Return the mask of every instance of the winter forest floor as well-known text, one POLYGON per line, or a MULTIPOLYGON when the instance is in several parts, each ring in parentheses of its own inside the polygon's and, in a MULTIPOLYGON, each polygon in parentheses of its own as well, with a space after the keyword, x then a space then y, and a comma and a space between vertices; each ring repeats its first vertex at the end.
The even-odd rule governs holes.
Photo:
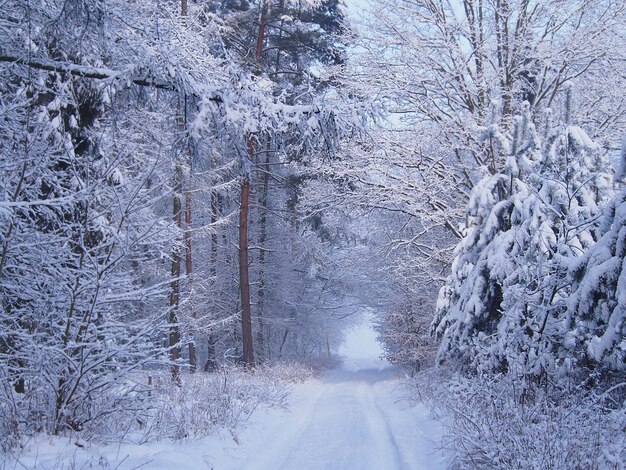
POLYGON ((242 431, 236 434, 225 429, 211 436, 193 440, 156 442, 142 445, 131 444, 77 447, 73 440, 42 438, 30 444, 12 468, 64 469, 77 468, 138 469, 251 469, 267 470, 290 469, 431 469, 444 468, 442 458, 437 449, 441 430, 439 425, 430 419, 427 408, 407 402, 401 371, 378 357, 381 352, 369 324, 363 324, 350 332, 342 349, 343 363, 319 377, 293 386, 286 410, 259 408, 253 413, 242 431))
POLYGON ((436 427, 428 418, 426 409, 421 407, 413 408, 398 401, 398 381, 392 368, 382 367, 351 370, 342 368, 328 372, 320 379, 313 380, 297 388, 293 395, 293 406, 288 414, 262 424, 261 428, 252 427, 248 430, 250 434, 261 432, 260 440, 243 435, 241 448, 233 451, 232 461, 225 465, 214 468, 279 469, 428 469, 440 467, 432 438, 437 433, 436 427))

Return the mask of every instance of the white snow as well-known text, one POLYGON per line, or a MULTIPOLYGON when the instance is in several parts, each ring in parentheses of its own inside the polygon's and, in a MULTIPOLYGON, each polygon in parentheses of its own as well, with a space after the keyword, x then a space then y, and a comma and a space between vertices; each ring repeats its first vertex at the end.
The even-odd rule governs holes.
POLYGON ((319 378, 294 386, 288 410, 260 409, 253 414, 248 427, 239 434, 225 430, 216 435, 196 440, 135 445, 86 446, 80 449, 72 440, 44 438, 31 442, 20 458, 21 468, 115 468, 120 470, 137 468, 190 470, 203 469, 236 470, 376 469, 430 469, 445 468, 443 458, 437 451, 441 430, 438 424, 431 420, 424 405, 415 406, 403 399, 404 392, 400 370, 380 359, 381 350, 369 319, 350 331, 341 350, 345 364, 325 373, 319 378))
POLYGON ((429 469, 444 468, 442 459, 436 451, 440 429, 429 417, 425 406, 414 407, 402 399, 403 395, 399 370, 379 358, 382 352, 368 318, 364 323, 353 328, 349 333, 340 351, 344 358, 344 365, 325 374, 320 378, 295 387, 290 409, 286 414, 274 411, 255 417, 259 420, 239 437, 240 446, 236 449, 230 444, 223 446, 224 454, 232 453, 230 459, 216 459, 214 468, 225 469, 275 470, 304 469, 429 469))

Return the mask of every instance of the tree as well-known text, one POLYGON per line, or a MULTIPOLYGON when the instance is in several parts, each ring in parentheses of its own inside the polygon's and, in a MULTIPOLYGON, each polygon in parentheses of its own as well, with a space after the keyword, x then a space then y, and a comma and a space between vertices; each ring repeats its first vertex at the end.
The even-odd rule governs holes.
MULTIPOLYGON (((298 188, 285 186, 301 180, 299 176, 291 174, 296 166, 288 166, 289 162, 314 158, 320 138, 329 139, 333 131, 317 136, 304 129, 306 136, 288 131, 291 127, 284 121, 275 129, 267 128, 248 133, 246 145, 247 161, 242 162, 242 185, 241 189, 239 247, 242 322, 244 350, 243 362, 249 363, 254 338, 258 343, 257 355, 269 357, 272 347, 264 344, 270 335, 271 324, 280 325, 272 320, 273 312, 269 311, 269 298, 277 298, 276 294, 268 291, 282 274, 276 270, 287 269, 285 265, 269 266, 271 257, 269 245, 285 236, 281 231, 288 230, 297 231, 295 197, 289 199, 290 208, 285 212, 284 191, 297 194, 298 188), (282 218, 287 218, 292 222, 286 225, 282 218)), ((339 62, 341 54, 336 44, 336 34, 341 30, 341 18, 336 1, 302 6, 293 2, 263 1, 256 4, 237 4, 227 3, 211 5, 210 9, 223 17, 230 28, 223 37, 229 54, 250 70, 253 80, 290 105, 310 107, 321 95, 321 89, 329 85, 312 70, 328 62, 339 62)), ((309 129, 325 127, 334 117, 319 109, 307 117, 309 129)), ((333 144, 326 140, 325 151, 334 152, 333 144)))
POLYGON ((137 301, 142 299, 147 303, 163 297, 163 289, 157 284, 139 285, 140 273, 132 269, 130 258, 149 266, 155 251, 164 246, 163 236, 169 227, 154 214, 154 194, 145 186, 148 178, 158 185, 158 159, 121 151, 115 131, 97 139, 109 122, 93 112, 103 105, 96 90, 80 82, 54 75, 35 81, 32 70, 21 83, 19 74, 9 87, 25 86, 33 100, 25 100, 26 94, 16 93, 16 112, 10 111, 15 128, 3 127, 2 132, 10 131, 2 155, 3 172, 20 171, 4 183, 12 195, 12 201, 4 201, 2 271, 0 286, 2 298, 0 357, 3 370, 3 393, 7 394, 6 381, 15 382, 15 391, 21 395, 11 416, 18 422, 27 422, 27 430, 44 430, 56 434, 68 429, 78 430, 94 425, 105 416, 123 411, 135 399, 130 397, 123 403, 109 400, 119 380, 161 352, 160 345, 145 341, 155 331, 161 331, 162 318, 144 313, 137 301), (21 141, 25 144, 19 150, 15 144, 21 141))
POLYGON ((512 135, 515 115, 521 112, 522 102, 527 101, 532 119, 538 122, 548 108, 556 108, 569 79, 581 104, 573 110, 572 119, 589 131, 592 139, 606 151, 614 150, 624 116, 622 99, 613 92, 622 88, 623 75, 614 67, 623 60, 622 31, 624 8, 613 1, 533 2, 519 0, 495 1, 483 0, 423 1, 383 0, 373 2, 361 25, 357 25, 358 43, 344 81, 353 94, 364 100, 378 100, 384 104, 387 119, 371 132, 372 141, 345 153, 359 156, 333 167, 359 182, 349 200, 412 216, 413 233, 399 242, 404 246, 412 246, 421 254, 411 259, 431 272, 423 256, 450 259, 449 252, 462 236, 458 231, 473 186, 485 176, 505 172, 506 155, 492 147, 493 140, 481 138, 496 123, 503 134, 512 135))
POLYGON ((600 230, 601 236, 597 243, 588 250, 570 266, 569 275, 572 282, 572 294, 567 300, 567 308, 564 320, 565 333, 563 344, 568 356, 575 360, 575 367, 594 369, 598 367, 618 372, 624 372, 626 359, 623 345, 626 337, 626 304, 623 293, 626 289, 626 193, 623 189, 607 204, 600 230))
MULTIPOLYGON (((527 101, 535 117, 545 108, 552 107, 564 84, 576 78, 594 77, 601 73, 612 80, 622 80, 613 60, 623 55, 619 33, 625 9, 612 1, 598 0, 584 0, 572 2, 530 2, 526 0, 461 0, 452 2, 431 0, 416 3, 392 0, 375 3, 372 9, 373 18, 368 26, 376 38, 368 39, 365 55, 369 67, 368 78, 381 88, 379 94, 392 99, 399 112, 412 116, 414 122, 422 123, 427 120, 440 130, 437 141, 446 151, 459 170, 467 172, 468 184, 471 188, 476 166, 489 167, 492 173, 501 170, 505 162, 493 160, 495 156, 481 139, 476 139, 476 130, 489 124, 496 114, 503 130, 509 131, 522 102, 527 101), (372 75, 377 70, 386 70, 382 76, 372 75)), ((604 126, 592 127, 597 134, 592 136, 607 146, 615 146, 613 132, 623 115, 618 104, 604 126)), ((592 92, 600 102, 611 101, 612 91, 582 90, 580 94, 590 101, 592 92)), ((583 106, 579 122, 584 125, 590 122, 591 107, 583 106)))
POLYGON ((571 92, 566 92, 564 124, 555 125, 548 114, 543 127, 533 124, 528 105, 523 115, 517 118, 513 134, 507 139, 494 127, 486 137, 498 141, 498 148, 508 155, 507 174, 498 173, 482 180, 473 190, 468 209, 468 223, 464 240, 458 245, 451 275, 440 293, 433 329, 442 339, 439 355, 440 360, 459 361, 473 368, 510 371, 540 377, 569 366, 561 355, 564 302, 570 291, 566 276, 568 262, 584 254, 597 238, 595 221, 600 212, 599 203, 605 198, 610 185, 608 166, 599 149, 580 127, 570 124, 571 92))
MULTIPOLYGON (((124 412, 146 396, 129 390, 126 399, 118 399, 119 388, 135 371, 152 361, 164 361, 167 351, 161 345, 171 329, 170 353, 179 349, 177 310, 167 308, 167 284, 179 282, 180 269, 172 273, 158 269, 180 231, 180 224, 168 222, 163 214, 174 185, 179 197, 178 178, 171 179, 170 161, 162 156, 177 152, 176 99, 188 92, 202 100, 224 103, 210 84, 223 82, 221 62, 208 52, 199 62, 188 52, 206 50, 198 22, 190 21, 184 25, 164 14, 155 35, 155 26, 142 9, 155 11, 156 4, 131 5, 113 2, 106 11, 99 2, 49 2, 5 4, 12 16, 1 34, 7 51, 2 57, 1 111, 11 124, 0 126, 3 138, 0 166, 7 179, 3 180, 2 223, 0 347, 1 388, 11 413, 2 414, 2 427, 9 433, 38 430, 54 433, 97 427, 98 421, 124 412), (127 13, 141 25, 118 21, 127 13), (104 44, 102 34, 124 39, 104 44)), ((174 222, 180 219, 180 198, 174 198, 174 222)), ((178 285, 170 290, 171 304, 178 306, 178 285)))

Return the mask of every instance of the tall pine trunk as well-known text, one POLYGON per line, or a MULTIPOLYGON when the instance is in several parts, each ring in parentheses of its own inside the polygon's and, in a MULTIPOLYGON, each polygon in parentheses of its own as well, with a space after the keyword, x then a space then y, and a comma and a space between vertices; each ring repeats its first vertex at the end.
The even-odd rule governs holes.
MULTIPOLYGON (((180 291, 180 282, 182 258, 182 245, 177 236, 173 243, 172 256, 171 277, 169 305, 169 332, 168 339, 169 353, 171 364, 171 374, 173 383, 179 386, 181 385, 179 360, 181 355, 180 343, 181 339, 179 321, 180 291)), ((173 209, 173 221, 180 234, 183 230, 182 221, 182 202, 183 170, 179 155, 175 155, 174 166, 172 211, 173 209)), ((186 96, 183 105, 184 107, 183 112, 177 116, 178 126, 181 131, 185 129, 186 121, 186 96)), ((182 8, 182 15, 186 13, 184 8, 182 8)))
MULTIPOLYGON (((242 334, 243 362, 246 367, 254 367, 253 340, 251 314, 248 245, 248 228, 250 197, 251 172, 247 171, 243 178, 241 188, 239 222, 239 274, 242 321, 242 334)), ((262 3, 256 50, 256 57, 259 68, 262 55, 265 30, 267 20, 268 4, 266 0, 262 3)), ((248 135, 246 139, 248 158, 252 164, 254 157, 254 144, 252 136, 248 135)))
MULTIPOLYGON (((218 245, 218 235, 216 226, 219 208, 218 194, 213 188, 210 193, 211 215, 210 222, 213 229, 211 235, 210 271, 211 282, 215 285, 217 278, 217 267, 218 245)), ((210 332, 207 342, 207 359, 204 366, 204 371, 209 372, 215 370, 217 366, 217 361, 215 347, 217 340, 215 332, 210 332)))
MULTIPOLYGON (((170 307, 169 314, 169 352, 171 364, 171 373, 173 382, 180 386, 181 382, 180 377, 180 369, 178 363, 180 356, 180 331, 178 323, 178 313, 180 301, 180 285, 182 249, 178 239, 173 242, 172 258, 170 294, 169 303, 170 307)), ((173 215, 174 223, 178 229, 182 229, 182 207, 181 200, 182 178, 182 169, 179 161, 175 161, 174 176, 173 215)))
POLYGON ((264 161, 261 170, 261 177, 262 185, 259 206, 261 213, 260 212, 259 259, 259 282, 258 303, 257 326, 257 351, 265 353, 265 327, 264 316, 266 280, 266 270, 265 263, 266 251, 265 246, 267 239, 267 217, 269 193, 269 182, 270 152, 266 150, 264 161))
MULTIPOLYGON (((188 187, 185 192, 185 230, 184 234, 185 242, 185 255, 186 253, 185 263, 187 279, 187 295, 191 297, 192 295, 192 280, 191 276, 192 272, 192 251, 191 228, 192 202, 191 193, 189 189, 189 179, 187 182, 188 187)), ((189 332, 188 354, 189 358, 190 373, 195 373, 197 369, 197 359, 194 332, 193 330, 189 332)), ((195 320, 196 316, 193 304, 193 299, 190 299, 189 307, 191 311, 191 318, 195 320)), ((191 165, 188 166, 191 172, 191 165)))
MULTIPOLYGON (((250 291, 249 276, 248 239, 248 227, 250 184, 250 176, 246 175, 242 184, 241 191, 241 198, 239 220, 239 274, 242 316, 242 331, 243 361, 246 366, 250 367, 254 365, 253 343, 251 319, 250 291)), ((248 146, 249 152, 253 151, 252 137, 248 137, 248 146)))

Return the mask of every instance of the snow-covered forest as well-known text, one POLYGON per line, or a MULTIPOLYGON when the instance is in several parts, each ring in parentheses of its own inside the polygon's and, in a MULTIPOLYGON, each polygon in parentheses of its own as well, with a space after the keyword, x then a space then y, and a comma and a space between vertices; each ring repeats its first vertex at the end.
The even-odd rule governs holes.
POLYGON ((0 0, 0 467, 27 468, 304 468, 411 468, 624 469, 626 463, 626 5, 616 0, 165 0, 0 0), (204 465, 140 457, 141 450, 174 443, 196 454, 199 440, 213 435, 237 444, 229 453, 249 456, 232 467, 208 443, 204 465), (366 321, 375 328, 383 360, 350 362, 344 339, 366 321), (292 407, 303 427, 284 427, 292 433, 318 432, 286 451, 288 438, 276 432, 287 421, 269 420, 263 437, 253 426, 261 412, 292 407), (317 454, 327 427, 345 425, 346 450, 367 449, 360 458, 317 454), (245 441, 278 436, 271 451, 245 441), (348 399, 359 412, 344 418, 339 404, 348 399), (315 421, 325 406, 334 421, 315 421), (115 443, 118 455, 95 452, 115 443), (406 410, 393 398, 400 387, 406 410), (420 460, 437 451, 441 460, 420 460), (384 448, 378 430, 386 428, 384 448))

